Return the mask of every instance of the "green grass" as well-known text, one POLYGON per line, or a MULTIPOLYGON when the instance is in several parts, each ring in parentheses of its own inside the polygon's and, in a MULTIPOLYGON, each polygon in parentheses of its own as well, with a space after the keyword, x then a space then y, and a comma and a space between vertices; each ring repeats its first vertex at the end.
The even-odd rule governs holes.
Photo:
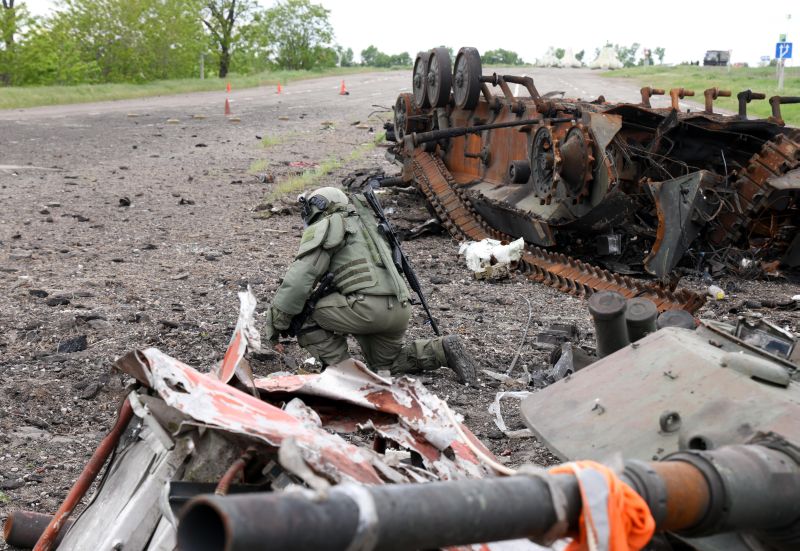
POLYGON ((1 491, 0 492, 0 505, 8 504, 11 500, 10 499, 6 494, 1 491))
POLYGON ((250 75, 231 75, 223 80, 215 77, 203 79, 181 79, 157 81, 141 84, 83 84, 71 86, 0 87, 0 109, 15 109, 39 106, 81 103, 148 97, 203 91, 224 91, 229 81, 233 90, 270 85, 275 85, 279 82, 284 85, 293 81, 330 76, 387 70, 371 67, 349 67, 345 68, 334 68, 317 71, 289 71, 285 70, 266 72, 250 75))
POLYGON ((265 149, 279 144, 283 142, 286 136, 267 135, 263 135, 260 141, 260 146, 265 149))
POLYGON ((342 159, 334 157, 329 157, 313 169, 309 170, 278 183, 265 199, 264 203, 272 203, 284 195, 298 193, 309 188, 315 187, 324 176, 352 162, 359 160, 385 140, 385 132, 376 133, 372 141, 364 143, 350 152, 346 158, 342 159))
POLYGON ((262 172, 266 169, 268 165, 268 161, 264 159, 257 159, 251 163, 248 172, 251 174, 257 174, 262 172))
MULTIPOLYGON (((789 67, 785 69, 784 89, 779 95, 777 88, 776 67, 752 68, 735 68, 692 66, 652 66, 616 70, 607 74, 613 77, 624 77, 636 79, 641 85, 669 89, 675 87, 683 87, 695 91, 695 96, 687 99, 704 104, 703 91, 708 88, 717 87, 723 90, 731 90, 732 98, 720 98, 715 101, 714 105, 734 112, 738 111, 737 92, 748 89, 766 94, 767 99, 773 95, 792 96, 800 96, 800 67, 789 67)), ((787 125, 800 126, 800 104, 782 106, 782 115, 787 125)), ((748 106, 748 114, 764 118, 771 116, 771 109, 767 100, 754 100, 748 106)))

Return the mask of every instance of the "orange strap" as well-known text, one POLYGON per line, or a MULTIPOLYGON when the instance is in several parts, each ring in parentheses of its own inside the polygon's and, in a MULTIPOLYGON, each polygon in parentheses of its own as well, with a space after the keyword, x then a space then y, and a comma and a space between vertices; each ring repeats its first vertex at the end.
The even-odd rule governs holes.
POLYGON ((594 551, 594 549, 613 551, 637 551, 645 547, 651 539, 655 529, 655 522, 645 501, 637 493, 618 477, 613 470, 601 464, 591 461, 580 461, 557 466, 548 470, 553 474, 569 474, 577 476, 584 506, 580 516, 579 535, 567 546, 567 551, 594 551), (597 488, 589 488, 588 479, 584 474, 591 474, 595 480, 600 480, 595 474, 601 474, 606 486, 600 491, 607 491, 607 516, 588 505, 597 494, 597 488), (600 525, 607 521, 608 530, 604 531, 600 525), (591 490, 593 495, 586 494, 591 490), (603 535, 607 531, 607 539, 603 535))

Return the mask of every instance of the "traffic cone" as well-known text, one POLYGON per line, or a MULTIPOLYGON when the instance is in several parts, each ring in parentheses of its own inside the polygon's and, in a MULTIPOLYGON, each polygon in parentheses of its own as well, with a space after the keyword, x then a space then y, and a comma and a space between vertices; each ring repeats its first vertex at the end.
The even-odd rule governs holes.
POLYGON ((349 95, 349 93, 346 89, 344 80, 342 80, 341 83, 339 95, 349 95))
POLYGON ((282 90, 282 87, 279 81, 277 84, 277 89, 276 94, 281 94, 282 90))
POLYGON ((226 86, 226 92, 229 93, 231 92, 231 86, 229 81, 226 86))
POLYGON ((230 99, 226 98, 225 103, 224 113, 226 116, 232 114, 230 106, 229 100, 230 99))

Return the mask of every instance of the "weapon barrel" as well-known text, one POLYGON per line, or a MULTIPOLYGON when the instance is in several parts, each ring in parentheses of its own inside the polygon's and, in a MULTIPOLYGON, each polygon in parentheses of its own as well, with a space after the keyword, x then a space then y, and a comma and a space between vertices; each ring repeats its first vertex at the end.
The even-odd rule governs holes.
MULTIPOLYGON (((178 548, 190 550, 247 549, 268 543, 270 548, 290 550, 355 548, 357 540, 373 542, 373 549, 387 550, 436 548, 521 538, 537 538, 549 533, 557 520, 548 484, 543 478, 520 475, 514 477, 380 486, 340 485, 321 496, 313 492, 261 493, 231 496, 203 496, 195 499, 185 508, 178 530, 178 548)), ((706 452, 680 452, 659 463, 627 462, 622 478, 646 500, 659 530, 673 531, 689 536, 701 536, 735 530, 756 533, 778 549, 796 549, 800 542, 800 468, 793 454, 758 445, 739 445, 706 452)), ((568 533, 576 531, 581 507, 581 496, 576 479, 571 474, 544 475, 565 494, 568 533)))

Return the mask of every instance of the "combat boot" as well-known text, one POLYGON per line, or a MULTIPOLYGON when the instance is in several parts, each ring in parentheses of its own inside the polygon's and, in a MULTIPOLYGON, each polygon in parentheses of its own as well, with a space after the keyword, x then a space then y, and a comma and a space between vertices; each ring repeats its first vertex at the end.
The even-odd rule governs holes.
POLYGON ((472 385, 476 384, 476 367, 471 357, 464 347, 463 343, 458 335, 449 335, 442 338, 442 344, 445 354, 447 366, 455 372, 460 382, 472 385))

